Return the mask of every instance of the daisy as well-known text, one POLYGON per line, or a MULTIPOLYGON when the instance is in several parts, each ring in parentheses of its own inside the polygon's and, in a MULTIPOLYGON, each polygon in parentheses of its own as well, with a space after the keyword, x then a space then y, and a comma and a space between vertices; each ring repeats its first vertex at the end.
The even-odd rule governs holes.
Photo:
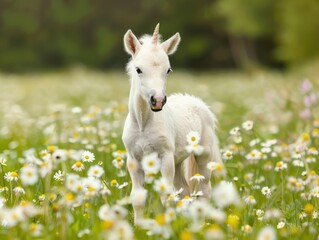
POLYGON ((252 195, 248 195, 250 196, 247 196, 244 200, 246 204, 251 205, 255 205, 257 203, 255 197, 252 195))
POLYGON ((86 228, 84 229, 79 231, 77 235, 78 238, 81 238, 85 235, 90 235, 91 233, 90 229, 86 228))
POLYGON ((20 186, 18 186, 14 188, 13 191, 14 192, 16 196, 20 196, 25 194, 25 190, 20 186))
POLYGON ((199 133, 194 131, 192 131, 188 133, 186 137, 187 139, 188 144, 191 145, 195 144, 199 144, 201 138, 199 133))
POLYGON ((312 196, 316 198, 319 198, 319 186, 317 186, 313 188, 310 192, 310 196, 312 196))
POLYGON ((4 176, 5 180, 9 182, 16 181, 18 181, 19 176, 17 172, 13 171, 15 172, 7 172, 4 176))
POLYGON ((113 179, 110 183, 112 187, 116 187, 120 185, 119 184, 116 179, 113 179))
POLYGON ((272 227, 271 226, 267 226, 260 230, 260 231, 257 236, 257 240, 276 240, 277 238, 276 234, 276 230, 272 227))
POLYGON ((310 147, 312 148, 309 148, 307 152, 308 152, 309 155, 318 155, 318 150, 314 147, 310 147))
POLYGON ((236 127, 230 130, 230 134, 233 136, 236 136, 240 134, 240 128, 238 127, 236 127))
POLYGON ((220 227, 216 224, 212 224, 212 225, 208 227, 206 231, 204 237, 205 235, 205 239, 219 239, 223 240, 221 239, 226 239, 225 234, 221 228, 222 227, 220 227))
POLYGON ((29 231, 32 237, 37 237, 41 236, 43 229, 44 229, 43 225, 35 223, 31 223, 29 227, 29 231))
MULTIPOLYGON (((6 201, 7 200, 1 197, 0 198, 0 209, 2 209, 5 204, 6 201)), ((0 216, 0 222, 1 220, 1 214, 0 216)))
POLYGON ((224 166, 220 163, 215 162, 211 161, 213 162, 208 162, 207 164, 207 168, 216 176, 223 176, 225 173, 224 166))
POLYGON ((272 193, 270 188, 266 186, 261 189, 262 194, 266 196, 268 198, 270 198, 272 193))
POLYGON ((119 156, 115 158, 112 162, 113 166, 114 166, 118 169, 121 169, 124 165, 124 160, 120 157, 119 156))
POLYGON ((22 184, 27 185, 35 185, 33 184, 37 183, 39 177, 38 174, 37 168, 32 166, 31 166, 28 165, 22 168, 21 167, 20 173, 20 177, 22 184))
POLYGON ((253 129, 253 125, 254 125, 253 121, 247 120, 249 121, 247 121, 242 124, 242 128, 243 128, 247 131, 252 130, 253 129))
POLYGON ((189 153, 194 153, 196 155, 201 155, 203 153, 204 149, 204 147, 196 143, 189 145, 186 146, 186 151, 189 153))
POLYGON ((71 168, 75 171, 78 172, 80 172, 84 170, 85 168, 84 164, 82 162, 78 161, 74 163, 71 168))
POLYGON ((162 177, 162 178, 159 179, 155 181, 154 186, 154 190, 160 194, 162 195, 166 195, 171 193, 172 191, 172 186, 168 183, 166 179, 162 177))
POLYGON ((10 209, 3 209, 2 212, 3 218, 2 225, 9 228, 16 226, 19 222, 21 222, 25 221, 25 217, 26 218, 21 209, 22 208, 18 206, 10 209))
POLYGON ((198 173, 195 174, 195 175, 190 178, 190 181, 197 180, 195 181, 200 182, 204 180, 206 178, 204 176, 198 173))
POLYGON ((235 205, 239 205, 240 203, 240 198, 236 189, 232 183, 230 182, 222 181, 212 189, 212 197, 216 204, 218 208, 223 208, 230 205, 234 204, 235 205))
POLYGON ((54 175, 54 179, 57 181, 63 182, 65 177, 65 173, 60 170, 58 170, 54 175))
POLYGON ((108 239, 134 239, 134 232, 131 226, 127 221, 121 220, 116 220, 116 223, 112 229, 113 230, 108 233, 108 239))
POLYGON ((0 157, 0 165, 4 166, 8 166, 6 165, 7 159, 1 156, 0 157))
POLYGON ((159 158, 157 153, 151 153, 151 154, 144 157, 143 156, 142 163, 142 167, 146 174, 157 174, 159 171, 161 166, 161 162, 159 158))
POLYGON ((104 172, 103 168, 97 165, 93 165, 95 166, 91 166, 88 171, 88 176, 90 177, 94 177, 98 178, 102 176, 104 173, 104 172))
POLYGON ((68 189, 72 191, 76 191, 76 188, 79 181, 80 183, 80 176, 75 174, 68 174, 66 178, 66 186, 68 189))
POLYGON ((222 156, 223 159, 225 160, 229 160, 233 158, 233 152, 229 150, 228 150, 224 152, 222 156))
POLYGON ((285 224, 285 222, 284 221, 280 221, 277 225, 277 229, 281 229, 284 228, 285 224))
POLYGON ((84 151, 82 154, 82 160, 85 162, 93 162, 95 159, 95 157, 93 153, 89 151, 84 151))
POLYGON ((282 170, 287 169, 287 163, 282 162, 284 161, 281 161, 277 162, 275 167, 275 171, 279 171, 282 170))
POLYGON ((124 183, 118 185, 117 188, 119 189, 126 188, 124 187, 128 186, 128 182, 124 182, 124 183))
POLYGON ((114 218, 115 217, 111 211, 111 209, 109 205, 107 204, 105 204, 101 206, 98 212, 98 215, 101 220, 107 220, 111 218, 114 218))
POLYGON ((94 197, 92 196, 97 195, 102 187, 101 181, 99 179, 95 178, 92 178, 91 177, 83 179, 83 183, 85 188, 85 196, 88 197, 94 197))

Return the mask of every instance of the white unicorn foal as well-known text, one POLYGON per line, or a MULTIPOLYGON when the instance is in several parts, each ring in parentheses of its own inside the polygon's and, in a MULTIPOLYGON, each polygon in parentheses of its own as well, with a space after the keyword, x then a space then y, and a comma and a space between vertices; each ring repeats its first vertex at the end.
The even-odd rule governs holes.
MULTIPOLYGON (((144 173, 141 166, 141 161, 144 155, 156 152, 161 160, 161 173, 163 178, 176 189, 184 188, 184 195, 190 193, 189 178, 197 172, 205 177, 198 189, 202 191, 205 197, 209 197, 211 188, 210 181, 211 173, 207 166, 208 161, 214 161, 222 164, 218 146, 218 140, 215 134, 216 119, 205 103, 199 99, 189 95, 175 94, 166 99, 165 90, 167 76, 172 71, 168 56, 175 52, 180 41, 180 35, 177 33, 161 44, 159 40, 159 23, 155 28, 153 36, 145 36, 139 41, 129 29, 124 37, 125 50, 133 57, 127 66, 131 86, 129 100, 129 111, 123 131, 123 140, 128 154, 127 163, 132 182, 132 195, 143 188, 144 182, 144 173), (187 142, 186 135, 191 131, 195 131, 201 134, 200 144, 205 149, 201 155, 195 156, 186 151, 187 142)), ((144 204, 133 203, 135 224, 143 218, 144 204)))

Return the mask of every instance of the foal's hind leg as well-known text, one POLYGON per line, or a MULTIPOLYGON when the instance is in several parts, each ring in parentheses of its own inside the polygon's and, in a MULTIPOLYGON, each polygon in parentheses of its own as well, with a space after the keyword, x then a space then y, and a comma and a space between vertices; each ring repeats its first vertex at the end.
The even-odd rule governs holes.
POLYGON ((211 181, 210 183, 211 176, 211 172, 207 167, 207 163, 210 162, 211 158, 211 148, 208 146, 204 146, 205 149, 203 153, 200 155, 195 156, 196 164, 197 162, 198 173, 205 177, 206 178, 199 183, 194 185, 196 186, 195 189, 197 191, 202 191, 203 193, 203 197, 208 198, 210 197, 211 189, 211 181))
POLYGON ((202 191, 204 195, 204 197, 209 197, 211 192, 211 181, 210 183, 211 175, 211 170, 207 168, 207 163, 211 161, 213 161, 222 164, 222 161, 220 157, 219 147, 218 140, 212 128, 208 130, 204 131, 202 138, 201 144, 203 145, 204 149, 203 153, 200 155, 195 156, 195 159, 198 166, 198 173, 204 176, 205 178, 199 185, 198 189, 202 191))

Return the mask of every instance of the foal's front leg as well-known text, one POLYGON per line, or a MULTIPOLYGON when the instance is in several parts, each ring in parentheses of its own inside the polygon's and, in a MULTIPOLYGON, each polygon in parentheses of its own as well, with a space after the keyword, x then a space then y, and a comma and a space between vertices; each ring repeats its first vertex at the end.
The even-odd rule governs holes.
POLYGON ((134 223, 138 225, 139 221, 143 219, 144 210, 145 206, 145 201, 142 200, 144 199, 132 199, 136 197, 142 197, 140 196, 139 196, 144 189, 143 184, 144 186, 144 174, 143 170, 142 170, 139 162, 135 159, 128 155, 127 162, 127 167, 131 177, 132 183, 132 188, 131 192, 132 204, 134 211, 134 223))
MULTIPOLYGON (((175 168, 174 155, 173 151, 169 151, 169 152, 164 153, 162 157, 161 172, 162 177, 166 180, 170 187, 173 189, 174 184, 175 168)), ((162 204, 164 205, 168 197, 167 195, 162 195, 161 198, 162 204)), ((172 194, 172 192, 169 193, 172 194)))

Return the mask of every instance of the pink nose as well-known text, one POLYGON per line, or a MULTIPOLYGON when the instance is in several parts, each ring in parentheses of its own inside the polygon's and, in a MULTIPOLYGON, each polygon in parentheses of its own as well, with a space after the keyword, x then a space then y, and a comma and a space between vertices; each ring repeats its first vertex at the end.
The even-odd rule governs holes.
POLYGON ((162 110, 162 109, 165 104, 167 100, 167 97, 166 96, 162 97, 156 96, 151 96, 150 100, 151 108, 154 111, 158 111, 162 110))

